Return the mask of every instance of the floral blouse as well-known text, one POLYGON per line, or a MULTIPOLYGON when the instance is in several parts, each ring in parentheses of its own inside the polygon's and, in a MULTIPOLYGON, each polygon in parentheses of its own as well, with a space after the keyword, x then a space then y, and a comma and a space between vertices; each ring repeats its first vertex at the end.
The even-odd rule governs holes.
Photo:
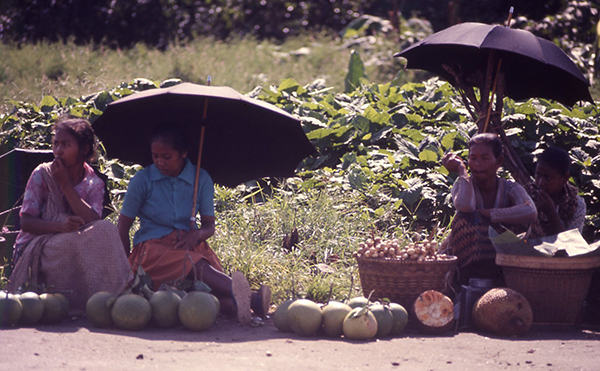
MULTIPOLYGON (((49 191, 47 185, 43 181, 41 165, 39 165, 32 173, 28 181, 25 191, 22 206, 19 215, 28 214, 34 217, 41 217, 47 201, 49 191)), ((89 164, 84 163, 85 174, 83 180, 78 184, 74 188, 77 194, 100 216, 102 214, 104 195, 104 182, 97 176, 92 168, 89 164)), ((36 235, 22 231, 18 235, 14 245, 29 243, 36 235)))

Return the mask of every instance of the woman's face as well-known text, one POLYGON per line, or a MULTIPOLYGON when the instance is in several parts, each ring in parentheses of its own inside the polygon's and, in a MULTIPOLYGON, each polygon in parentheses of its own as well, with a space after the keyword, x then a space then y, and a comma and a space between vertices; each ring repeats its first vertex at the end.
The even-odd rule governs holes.
POLYGON ((564 186, 568 180, 569 176, 568 174, 562 174, 549 164, 537 162, 539 163, 536 165, 535 178, 535 182, 538 187, 543 190, 551 196, 556 196, 560 195, 562 191, 564 186))
POLYGON ((187 152, 181 153, 176 150, 171 146, 159 138, 151 143, 151 151, 154 164, 162 174, 173 177, 177 177, 181 172, 185 164, 184 160, 187 156, 187 152))
POLYGON ((474 144, 469 148, 468 163, 472 176, 476 179, 482 181, 488 180, 496 177, 496 173, 501 163, 501 158, 497 158, 493 153, 491 146, 484 144, 474 144))
POLYGON ((66 130, 57 130, 53 140, 53 153, 55 158, 61 160, 64 166, 69 167, 81 164, 84 160, 84 149, 80 149, 79 144, 76 138, 66 130))

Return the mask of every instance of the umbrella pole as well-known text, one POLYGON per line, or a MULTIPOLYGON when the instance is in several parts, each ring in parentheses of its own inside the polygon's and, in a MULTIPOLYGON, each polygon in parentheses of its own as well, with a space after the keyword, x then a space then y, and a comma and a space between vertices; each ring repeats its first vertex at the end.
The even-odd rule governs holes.
MULTIPOLYGON (((484 133, 488 131, 488 125, 489 125, 492 108, 492 104, 497 87, 498 78, 502 62, 502 59, 499 59, 495 77, 494 76, 494 81, 491 93, 489 100, 489 104, 487 108, 487 114, 485 118, 485 121, 483 129, 481 132, 484 133)), ((510 25, 514 10, 512 5, 509 10, 509 15, 506 24, 506 28, 510 28, 510 25)), ((490 57, 488 63, 492 63, 492 52, 490 52, 490 57)))
MULTIPOLYGON (((206 98, 205 101, 203 113, 201 130, 200 135, 200 139, 198 152, 196 169, 194 185, 193 196, 193 200, 192 211, 190 219, 190 225, 191 229, 196 228, 196 210, 198 194, 198 187, 202 156, 204 139, 205 129, 205 122, 207 114, 208 102, 208 98, 206 98)), ((210 85, 210 75, 208 81, 208 85, 210 85)))
POLYGON ((497 88, 498 79, 502 63, 502 59, 498 60, 498 64, 495 77, 494 76, 494 81, 489 102, 487 113, 483 130, 483 133, 487 132, 488 126, 489 125, 492 108, 492 105, 497 88))
MULTIPOLYGON (((498 78, 502 62, 502 59, 499 59, 495 77, 488 108, 484 126, 483 133, 487 132, 488 127, 492 108, 491 108, 494 97, 497 87, 498 78)), ((509 10, 509 15, 506 24, 506 28, 510 28, 510 25, 514 10, 512 5, 509 10)))

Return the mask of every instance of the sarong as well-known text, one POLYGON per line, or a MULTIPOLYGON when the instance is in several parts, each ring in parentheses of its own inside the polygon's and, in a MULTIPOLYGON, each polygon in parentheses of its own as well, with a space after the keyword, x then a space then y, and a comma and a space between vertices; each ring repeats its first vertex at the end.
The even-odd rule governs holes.
POLYGON ((187 277, 195 264, 203 258, 214 268, 219 271, 224 272, 221 263, 217 256, 206 241, 202 241, 191 250, 187 251, 173 248, 178 241, 178 234, 184 232, 176 230, 167 235, 157 239, 153 239, 142 242, 134 246, 132 253, 128 259, 134 271, 141 265, 145 272, 151 277, 153 284, 153 289, 157 290, 163 283, 175 285, 187 277))
MULTIPOLYGON (((9 290, 16 291, 23 283, 45 284, 47 292, 62 292, 69 301, 69 315, 84 315, 86 302, 97 291, 108 291, 117 294, 123 291, 133 276, 115 225, 105 220, 97 220, 81 227, 78 231, 63 233, 40 235, 26 244, 15 265, 8 284, 9 290)), ((44 172, 46 182, 50 190, 50 196, 42 220, 60 220, 68 215, 57 185, 49 173, 44 172)))
POLYGON ((457 256, 457 267, 459 271, 457 278, 461 284, 468 284, 469 278, 488 278, 493 279, 495 285, 501 285, 503 282, 502 269, 495 264, 496 251, 489 237, 489 227, 492 227, 501 233, 508 228, 515 233, 521 233, 527 230, 528 225, 520 226, 514 225, 506 226, 499 223, 491 223, 490 219, 483 217, 477 212, 469 213, 457 212, 452 222, 449 242, 448 253, 457 256))

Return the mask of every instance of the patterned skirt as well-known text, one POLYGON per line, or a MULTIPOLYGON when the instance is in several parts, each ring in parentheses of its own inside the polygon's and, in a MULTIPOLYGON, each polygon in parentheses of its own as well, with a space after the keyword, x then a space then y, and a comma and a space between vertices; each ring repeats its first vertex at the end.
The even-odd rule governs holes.
POLYGON ((145 272, 151 277, 154 290, 157 290, 163 283, 170 284, 174 284, 186 278, 192 270, 194 265, 203 258, 215 269, 221 272, 223 271, 220 261, 214 251, 209 247, 208 243, 204 241, 196 245, 193 250, 176 250, 174 247, 178 241, 178 234, 184 232, 176 230, 161 238, 148 240, 135 245, 131 255, 130 254, 129 261, 134 271, 141 265, 145 272))
POLYGON ((27 282, 45 284, 49 292, 63 292, 69 301, 69 315, 84 315, 87 301, 93 294, 99 291, 107 291, 118 294, 124 290, 132 277, 131 269, 126 256, 115 225, 105 220, 99 220, 83 226, 79 231, 39 236, 26 245, 16 263, 8 285, 9 290, 15 291, 23 284, 27 282))
POLYGON ((459 270, 457 279, 462 284, 468 284, 469 278, 491 278, 496 286, 504 284, 504 282, 501 268, 495 264, 496 251, 489 237, 489 228, 490 226, 500 233, 504 231, 508 228, 515 233, 521 233, 527 230, 528 225, 515 225, 505 226, 499 223, 492 223, 490 219, 482 216, 478 212, 468 213, 457 212, 452 222, 450 235, 448 252, 453 255, 457 256, 458 261, 457 266, 459 270))

